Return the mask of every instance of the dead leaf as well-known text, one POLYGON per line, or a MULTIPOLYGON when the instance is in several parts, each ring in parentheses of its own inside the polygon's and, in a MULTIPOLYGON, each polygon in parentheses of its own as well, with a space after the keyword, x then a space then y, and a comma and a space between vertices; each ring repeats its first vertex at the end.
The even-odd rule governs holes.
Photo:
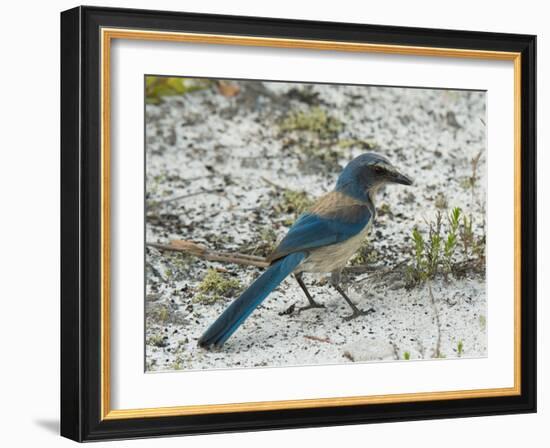
POLYGON ((240 87, 236 84, 227 81, 219 80, 217 84, 218 90, 223 96, 228 97, 233 97, 237 95, 240 91, 240 87))

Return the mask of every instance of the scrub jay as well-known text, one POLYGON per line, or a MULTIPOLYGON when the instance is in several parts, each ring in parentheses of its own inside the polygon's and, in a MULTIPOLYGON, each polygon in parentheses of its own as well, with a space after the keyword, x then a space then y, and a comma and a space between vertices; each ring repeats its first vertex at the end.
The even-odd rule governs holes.
POLYGON ((302 273, 307 272, 331 273, 331 284, 344 299, 352 309, 349 319, 369 313, 358 309, 340 286, 340 274, 350 257, 354 254, 369 231, 376 213, 373 198, 377 190, 386 183, 412 185, 412 180, 399 172, 385 157, 372 153, 366 153, 357 157, 348 164, 339 176, 334 190, 321 197, 310 210, 299 217, 277 247, 268 258, 271 264, 217 319, 205 332, 198 341, 199 345, 206 348, 222 346, 226 341, 255 309, 287 276, 293 273, 298 283, 305 294, 309 303, 304 309, 323 307, 313 300, 302 279, 302 273))

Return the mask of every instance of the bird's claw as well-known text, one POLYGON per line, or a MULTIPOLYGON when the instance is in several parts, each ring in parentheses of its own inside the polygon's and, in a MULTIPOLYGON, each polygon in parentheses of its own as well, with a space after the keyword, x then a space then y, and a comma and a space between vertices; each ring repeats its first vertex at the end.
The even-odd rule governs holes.
POLYGON ((325 305, 315 302, 313 303, 311 303, 303 307, 298 308, 298 313, 300 313, 307 310, 317 308, 325 308, 325 305))
POLYGON ((375 312, 376 311, 372 308, 367 309, 369 310, 365 310, 355 309, 351 315, 344 317, 344 321, 349 321, 361 316, 364 316, 369 315, 375 312))

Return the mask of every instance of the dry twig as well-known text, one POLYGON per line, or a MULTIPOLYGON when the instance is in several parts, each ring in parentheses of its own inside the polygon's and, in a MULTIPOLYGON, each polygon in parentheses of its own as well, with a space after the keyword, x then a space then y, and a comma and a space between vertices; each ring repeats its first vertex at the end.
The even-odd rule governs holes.
POLYGON ((428 284, 428 289, 430 297, 431 304, 433 308, 434 312, 437 329, 437 335, 436 346, 434 350, 434 358, 442 358, 440 349, 441 345, 441 327, 439 315, 439 311, 436 305, 431 285, 431 281, 428 284))
POLYGON ((285 188, 272 181, 266 177, 265 176, 261 176, 261 179, 268 184, 273 187, 279 190, 285 190, 285 188))
POLYGON ((304 338, 310 340, 318 342, 329 343, 331 343, 330 339, 328 337, 324 338, 319 337, 310 335, 304 335, 304 338))
MULTIPOLYGON (((260 267, 268 267, 271 263, 264 257, 251 255, 240 253, 233 253, 213 250, 201 244, 186 240, 173 240, 168 244, 146 242, 146 246, 155 248, 164 251, 172 251, 185 253, 199 257, 210 261, 214 261, 239 264, 244 265, 260 267)), ((377 269, 369 265, 357 265, 344 268, 344 271, 352 273, 360 273, 380 271, 380 276, 382 277, 392 272, 396 268, 377 269)))
POLYGON ((344 357, 351 361, 351 362, 355 362, 355 358, 353 356, 349 351, 345 351, 343 354, 343 358, 344 357))
POLYGON ((161 205, 169 202, 176 201, 204 194, 220 194, 224 191, 222 187, 208 190, 200 190, 195 192, 189 193, 182 195, 164 199, 154 200, 150 202, 149 207, 157 207, 161 205))
POLYGON ((262 267, 266 267, 270 264, 265 258, 256 256, 238 253, 229 253, 212 250, 205 246, 191 241, 183 240, 172 240, 168 245, 157 243, 146 243, 147 246, 156 248, 160 250, 174 251, 187 253, 211 261, 215 261, 262 267))

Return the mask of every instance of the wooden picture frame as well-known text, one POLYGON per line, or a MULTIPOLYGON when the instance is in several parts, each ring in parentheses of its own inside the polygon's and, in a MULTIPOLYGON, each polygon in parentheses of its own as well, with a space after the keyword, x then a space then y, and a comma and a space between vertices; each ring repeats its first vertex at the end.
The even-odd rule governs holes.
POLYGON ((61 13, 61 300, 61 435, 78 441, 337 425, 424 419, 536 412, 536 46, 536 36, 342 23, 317 22, 89 7, 79 7, 61 13), (515 282, 514 387, 457 391, 350 397, 194 406, 130 409, 112 409, 110 405, 110 243, 110 47, 114 39, 134 39, 148 41, 194 42, 206 45, 236 45, 245 47, 303 49, 514 61, 515 203, 509 205, 515 209, 515 282))

